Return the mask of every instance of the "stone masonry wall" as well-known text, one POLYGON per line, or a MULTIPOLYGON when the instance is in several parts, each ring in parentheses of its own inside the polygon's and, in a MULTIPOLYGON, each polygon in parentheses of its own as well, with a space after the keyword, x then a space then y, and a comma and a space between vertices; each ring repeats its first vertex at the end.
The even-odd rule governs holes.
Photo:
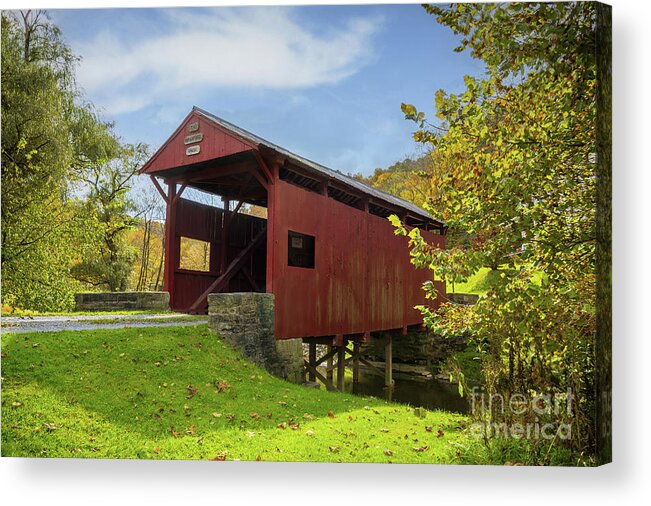
POLYGON ((301 339, 277 340, 274 335, 274 294, 246 293, 226 293, 212 294, 208 295, 209 317, 209 326, 220 335, 220 337, 247 358, 274 375, 299 384, 302 380, 303 360, 301 339))
POLYGON ((110 311, 133 310, 157 310, 166 311, 170 309, 169 305, 170 299, 168 292, 90 292, 75 294, 75 311, 110 311))

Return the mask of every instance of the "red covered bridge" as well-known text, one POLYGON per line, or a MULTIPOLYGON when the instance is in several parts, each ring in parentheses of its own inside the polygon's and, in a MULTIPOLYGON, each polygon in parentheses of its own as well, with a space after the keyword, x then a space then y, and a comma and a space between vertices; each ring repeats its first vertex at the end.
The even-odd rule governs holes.
POLYGON ((415 205, 368 186, 352 178, 292 153, 207 112, 195 107, 172 135, 142 168, 141 173, 150 175, 167 204, 165 247, 165 290, 169 291, 172 310, 188 312, 206 312, 208 294, 220 292, 273 292, 275 299, 275 335, 277 339, 298 338, 319 338, 326 342, 368 337, 372 332, 397 330, 406 333, 408 328, 422 324, 421 314, 413 307, 425 302, 421 284, 432 277, 429 271, 414 268, 411 264, 406 238, 397 236, 386 218, 391 214, 397 214, 407 226, 418 227, 430 242, 444 246, 446 226, 415 205), (203 271, 189 270, 180 264, 182 243, 188 239, 204 241, 209 252, 209 263, 203 271), (224 202, 224 210, 181 198, 185 188, 193 188, 221 196, 224 202), (267 208, 267 219, 238 212, 245 203, 267 208), (168 187, 165 192, 156 178, 161 178, 168 187))

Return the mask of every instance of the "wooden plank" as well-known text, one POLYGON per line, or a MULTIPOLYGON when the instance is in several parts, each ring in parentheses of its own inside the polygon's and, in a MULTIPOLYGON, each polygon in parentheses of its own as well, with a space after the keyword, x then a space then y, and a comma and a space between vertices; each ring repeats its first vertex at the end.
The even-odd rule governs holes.
POLYGON ((252 252, 259 244, 266 233, 266 229, 264 227, 246 248, 243 249, 233 261, 232 260, 225 272, 206 289, 192 305, 189 309, 194 312, 207 297, 210 293, 217 292, 243 267, 244 263, 252 252))

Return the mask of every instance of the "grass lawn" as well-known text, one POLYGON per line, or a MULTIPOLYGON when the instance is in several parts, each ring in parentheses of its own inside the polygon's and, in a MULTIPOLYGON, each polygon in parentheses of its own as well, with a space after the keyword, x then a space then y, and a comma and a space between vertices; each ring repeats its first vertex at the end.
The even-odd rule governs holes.
POLYGON ((29 334, 2 334, 2 456, 177 459, 230 459, 277 461, 389 462, 402 463, 450 463, 480 460, 475 440, 464 429, 469 421, 461 415, 439 411, 420 410, 417 417, 413 408, 376 399, 323 391, 287 383, 266 373, 231 350, 204 325, 184 327, 144 328, 29 334))
MULTIPOLYGON (((462 283, 457 283, 453 286, 451 283, 447 283, 446 289, 451 293, 467 293, 471 294, 484 295, 487 291, 490 285, 491 280, 500 275, 501 270, 495 270, 485 267, 469 277, 467 281, 462 283)), ((542 272, 536 272, 532 277, 533 283, 540 284, 542 280, 543 274, 542 272)))

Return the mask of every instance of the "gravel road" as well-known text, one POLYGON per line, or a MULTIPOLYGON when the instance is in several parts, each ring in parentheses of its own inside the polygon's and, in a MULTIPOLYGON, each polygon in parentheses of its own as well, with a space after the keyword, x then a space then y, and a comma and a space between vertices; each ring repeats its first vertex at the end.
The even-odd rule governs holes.
POLYGON ((201 316, 195 317, 190 321, 178 319, 187 317, 183 315, 164 313, 166 314, 122 314, 75 316, 47 316, 25 317, 2 317, 1 321, 2 327, 2 332, 14 332, 18 333, 31 332, 54 332, 70 330, 117 329, 117 328, 158 326, 158 327, 195 325, 208 322, 208 318, 201 316), (171 321, 163 321, 168 319, 171 321))

